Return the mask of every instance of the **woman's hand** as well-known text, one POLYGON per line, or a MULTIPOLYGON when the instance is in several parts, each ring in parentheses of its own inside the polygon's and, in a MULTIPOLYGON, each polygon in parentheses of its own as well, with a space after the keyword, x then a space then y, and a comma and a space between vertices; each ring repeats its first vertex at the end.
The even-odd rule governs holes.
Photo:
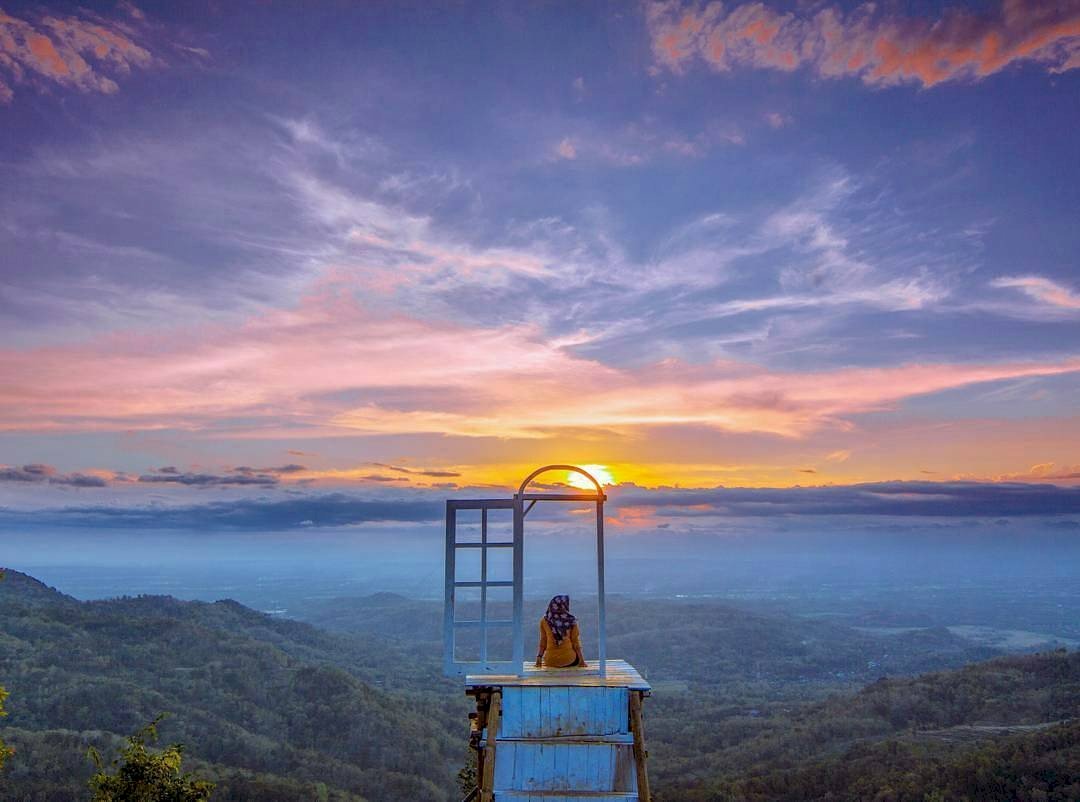
POLYGON ((588 665, 586 661, 582 660, 581 660, 579 664, 579 667, 584 668, 588 668, 588 665))
POLYGON ((538 655, 536 658, 535 663, 535 667, 539 668, 542 667, 542 655, 538 655))

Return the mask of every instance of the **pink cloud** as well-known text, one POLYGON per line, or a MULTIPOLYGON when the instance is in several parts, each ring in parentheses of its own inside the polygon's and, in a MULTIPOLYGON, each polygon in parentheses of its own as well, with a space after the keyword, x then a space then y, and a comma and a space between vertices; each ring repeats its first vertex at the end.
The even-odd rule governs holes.
POLYGON ((987 382, 1080 371, 1080 360, 1011 363, 906 365, 799 373, 771 371, 740 362, 690 364, 674 360, 633 368, 614 368, 576 355, 531 325, 480 327, 373 312, 355 299, 355 286, 337 277, 316 287, 296 307, 269 312, 232 327, 219 326, 110 337, 83 345, 0 350, 0 430, 108 431, 165 428, 233 434, 242 429, 262 437, 357 433, 425 433, 504 438, 551 438, 572 433, 614 431, 626 434, 656 426, 686 425, 797 438, 826 427, 851 429, 853 415, 892 408, 911 397, 987 382))
POLYGON ((778 112, 770 112, 765 114, 765 119, 769 126, 775 129, 779 129, 791 124, 793 120, 791 116, 778 112))
POLYGON ((649 163, 664 157, 687 158, 701 158, 716 146, 745 144, 745 139, 741 131, 732 124, 713 123, 705 129, 690 135, 659 125, 654 120, 642 123, 631 123, 617 130, 578 133, 573 137, 565 137, 552 149, 553 159, 575 160, 600 163, 621 167, 633 167, 649 163))
POLYGON ((847 14, 830 7, 809 15, 777 11, 761 2, 738 4, 726 12, 721 2, 687 6, 673 1, 654 3, 647 14, 656 61, 677 72, 699 58, 718 71, 742 67, 791 71, 805 67, 825 77, 854 76, 873 86, 915 83, 928 87, 952 80, 982 78, 1021 61, 1038 62, 1054 73, 1080 67, 1080 4, 1074 0, 1058 3, 1031 3, 1024 0, 1006 0, 994 14, 977 15, 958 9, 947 9, 939 19, 905 18, 881 12, 875 4, 867 3, 847 14))
POLYGON ((991 286, 1002 288, 1013 288, 1018 289, 1035 300, 1047 305, 1067 310, 1080 310, 1080 294, 1072 291, 1060 284, 1044 277, 1034 276, 1022 276, 1018 277, 1002 277, 991 282, 991 286))
POLYGON ((40 82, 52 83, 86 92, 114 93, 119 87, 112 76, 128 75, 133 67, 146 68, 154 62, 149 50, 135 42, 133 30, 128 26, 102 20, 72 17, 60 18, 46 16, 34 23, 0 12, 0 71, 5 72, 11 84, 0 81, 0 102, 10 102, 14 96, 12 85, 40 82))

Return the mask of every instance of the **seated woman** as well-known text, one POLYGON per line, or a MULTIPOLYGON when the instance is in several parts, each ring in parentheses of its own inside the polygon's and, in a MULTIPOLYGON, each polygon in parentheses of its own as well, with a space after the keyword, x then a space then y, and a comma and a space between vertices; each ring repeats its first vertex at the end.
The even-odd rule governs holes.
POLYGON ((535 665, 554 668, 573 667, 587 667, 581 647, 579 630, 576 617, 571 614, 569 608, 570 600, 568 595, 557 595, 550 600, 546 614, 540 621, 540 639, 535 665))

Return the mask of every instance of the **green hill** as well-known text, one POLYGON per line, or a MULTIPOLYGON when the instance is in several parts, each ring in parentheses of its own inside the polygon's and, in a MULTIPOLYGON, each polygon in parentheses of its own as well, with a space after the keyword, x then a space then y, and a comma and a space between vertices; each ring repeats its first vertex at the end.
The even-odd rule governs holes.
MULTIPOLYGON (((152 596, 81 603, 25 575, 10 571, 0 586, 0 680, 12 693, 0 736, 18 750, 0 776, 0 798, 49 802, 87 799, 88 744, 108 754, 122 738, 164 710, 173 714, 161 725, 163 741, 187 744, 185 766, 218 783, 213 800, 309 800, 319 798, 344 801, 454 800, 452 776, 463 760, 469 707, 458 683, 441 678, 440 604, 386 594, 313 603, 302 614, 335 632, 259 613, 231 601, 204 603, 152 596)), ((1075 786, 1080 780, 1080 655, 1063 651, 985 659, 999 653, 936 626, 882 636, 833 622, 748 611, 722 602, 612 599, 610 653, 625 657, 647 671, 657 690, 646 706, 651 771, 657 802, 727 802, 731 800, 887 800, 912 802, 1080 799, 1075 786)))
POLYGON ((187 743, 190 758, 213 766, 222 786, 215 798, 253 798, 237 788, 259 786, 258 798, 305 798, 319 781, 340 792, 340 797, 379 800, 447 800, 453 793, 452 775, 461 761, 462 745, 449 731, 462 728, 465 703, 427 678, 428 694, 392 692, 399 674, 407 687, 413 668, 391 643, 330 635, 306 624, 274 619, 229 601, 207 604, 154 596, 81 603, 11 570, 0 586, 0 676, 11 695, 5 737, 17 750, 0 781, 5 799, 85 799, 85 779, 90 773, 83 742, 131 733, 164 710, 172 714, 161 727, 163 740, 187 743))
MULTIPOLYGON (((608 600, 608 654, 628 660, 653 680, 684 682, 713 691, 729 691, 733 683, 760 682, 775 696, 806 698, 808 692, 860 686, 883 675, 911 674, 959 666, 997 656, 1003 652, 958 636, 943 627, 920 628, 894 635, 875 634, 838 623, 751 611, 725 602, 613 597, 608 600)), ((321 600, 296 608, 298 617, 337 632, 366 635, 388 633, 418 661, 430 660, 437 672, 442 650, 442 602, 411 600, 388 592, 371 596, 321 600)), ((526 621, 539 620, 544 605, 526 600, 526 621)), ((587 652, 591 647, 588 613, 582 613, 587 652)), ((526 652, 533 647, 531 626, 527 631, 526 652)), ((588 610, 592 600, 581 599, 580 610, 588 610)))
POLYGON ((780 715, 717 721, 713 727, 690 725, 699 737, 692 748, 670 749, 670 739, 661 737, 656 763, 661 801, 712 802, 775 800, 888 800, 895 802, 1050 800, 1080 800, 1080 653, 1059 652, 1005 657, 952 671, 875 682, 855 694, 839 696, 780 715))

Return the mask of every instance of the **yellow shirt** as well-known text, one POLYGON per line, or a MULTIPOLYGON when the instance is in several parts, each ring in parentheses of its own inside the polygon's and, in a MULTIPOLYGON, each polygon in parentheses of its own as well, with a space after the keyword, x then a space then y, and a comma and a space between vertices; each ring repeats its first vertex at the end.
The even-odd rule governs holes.
POLYGON ((546 619, 540 618, 540 641, 538 651, 543 651, 543 664, 547 667, 568 667, 577 660, 577 652, 581 650, 580 638, 578 625, 575 623, 567 635, 560 643, 556 644, 555 638, 546 619))

